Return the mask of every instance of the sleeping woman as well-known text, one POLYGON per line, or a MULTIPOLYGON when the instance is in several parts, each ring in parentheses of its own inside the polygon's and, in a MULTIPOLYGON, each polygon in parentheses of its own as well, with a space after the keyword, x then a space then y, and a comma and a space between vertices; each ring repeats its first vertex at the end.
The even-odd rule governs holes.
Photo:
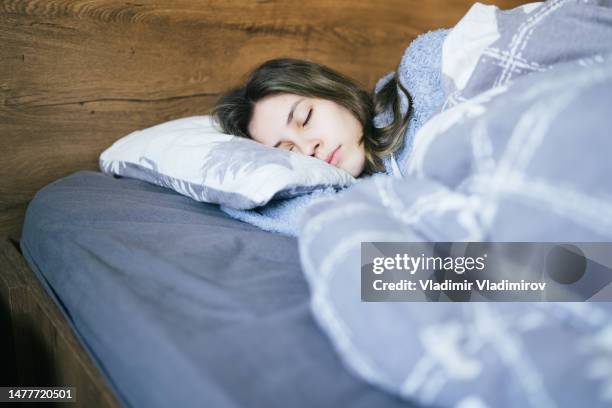
MULTIPOLYGON (((284 58, 270 60, 255 68, 248 76, 244 84, 223 94, 209 113, 222 132, 252 139, 265 145, 312 156, 348 172, 360 182, 376 174, 404 177, 406 163, 416 131, 441 108, 445 97, 441 81, 441 57, 443 41, 450 30, 440 29, 420 35, 405 50, 397 70, 388 73, 379 79, 373 91, 368 92, 351 79, 321 64, 303 60, 284 58)), ((273 200, 265 206, 250 210, 237 210, 221 205, 221 210, 231 216, 269 231, 297 236, 299 221, 305 208, 317 198, 337 194, 333 187, 285 200, 273 200)))
POLYGON ((304 60, 284 58, 267 61, 256 68, 249 76, 245 85, 231 90, 221 97, 211 114, 220 125, 223 132, 252 139, 265 145, 296 152, 317 158, 346 171, 355 177, 386 171, 382 158, 390 155, 402 147, 411 109, 401 113, 399 92, 404 92, 410 102, 410 95, 398 79, 397 73, 377 92, 369 93, 349 78, 321 64, 304 60), (374 126, 374 117, 388 107, 392 107, 394 119, 389 125, 379 128, 374 126))

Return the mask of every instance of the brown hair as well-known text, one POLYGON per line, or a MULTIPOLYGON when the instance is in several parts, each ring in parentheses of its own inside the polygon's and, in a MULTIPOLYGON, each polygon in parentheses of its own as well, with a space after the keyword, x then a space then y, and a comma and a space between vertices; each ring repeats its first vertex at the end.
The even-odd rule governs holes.
POLYGON ((320 98, 334 101, 349 110, 361 124, 363 129, 363 136, 360 143, 365 143, 365 164, 363 174, 369 174, 384 171, 383 157, 391 154, 402 147, 405 133, 412 111, 412 97, 399 81, 396 73, 378 92, 370 94, 353 80, 323 65, 311 61, 287 58, 279 58, 265 62, 251 72, 244 85, 230 90, 221 96, 215 105, 208 112, 221 127, 222 132, 249 138, 248 127, 256 102, 269 95, 280 93, 290 93, 302 96, 320 98), (386 126, 376 129, 373 122, 374 117, 385 110, 388 106, 392 106, 393 120, 386 126), (402 116, 399 90, 405 93, 409 105, 406 113, 402 116))

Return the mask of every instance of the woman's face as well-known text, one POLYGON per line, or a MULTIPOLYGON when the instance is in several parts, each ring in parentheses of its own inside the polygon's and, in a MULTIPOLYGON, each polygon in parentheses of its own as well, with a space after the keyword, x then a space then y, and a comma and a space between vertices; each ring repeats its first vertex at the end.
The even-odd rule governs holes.
POLYGON ((365 163, 364 143, 358 144, 362 137, 363 131, 361 124, 349 110, 335 102, 324 99, 307 97, 286 93, 268 96, 258 101, 255 106, 252 118, 248 127, 249 133, 254 140, 271 147, 276 147, 289 150, 318 158, 346 171, 356 177, 362 173, 365 163))

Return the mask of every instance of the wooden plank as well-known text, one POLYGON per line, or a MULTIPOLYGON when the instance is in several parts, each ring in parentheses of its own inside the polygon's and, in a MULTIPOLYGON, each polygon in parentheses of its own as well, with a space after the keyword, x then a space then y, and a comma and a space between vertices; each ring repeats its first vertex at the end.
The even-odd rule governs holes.
POLYGON ((16 291, 23 289, 23 284, 14 272, 9 263, 6 252, 13 253, 8 251, 7 245, 11 245, 9 241, 5 241, 0 250, 0 368, 0 386, 9 386, 18 384, 13 336, 11 312, 11 296, 17 296, 16 291))
POLYGON ((7 240, 1 240, 0 245, 0 288, 3 301, 10 305, 10 309, 18 383, 11 385, 32 386, 69 386, 77 388, 77 402, 56 405, 70 407, 121 407, 105 380, 83 347, 70 326, 57 306, 49 296, 14 245, 7 240))

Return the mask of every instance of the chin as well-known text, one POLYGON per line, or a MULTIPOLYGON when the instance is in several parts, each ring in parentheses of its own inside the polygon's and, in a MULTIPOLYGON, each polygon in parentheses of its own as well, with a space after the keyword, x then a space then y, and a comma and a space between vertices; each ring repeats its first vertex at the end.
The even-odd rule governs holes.
POLYGON ((351 174, 352 176, 356 178, 363 174, 364 168, 363 166, 358 168, 353 167, 345 168, 344 170, 351 174))
POLYGON ((364 172, 365 168, 365 156, 358 157, 352 156, 346 162, 342 162, 341 168, 349 173, 356 178, 360 176, 364 172))

